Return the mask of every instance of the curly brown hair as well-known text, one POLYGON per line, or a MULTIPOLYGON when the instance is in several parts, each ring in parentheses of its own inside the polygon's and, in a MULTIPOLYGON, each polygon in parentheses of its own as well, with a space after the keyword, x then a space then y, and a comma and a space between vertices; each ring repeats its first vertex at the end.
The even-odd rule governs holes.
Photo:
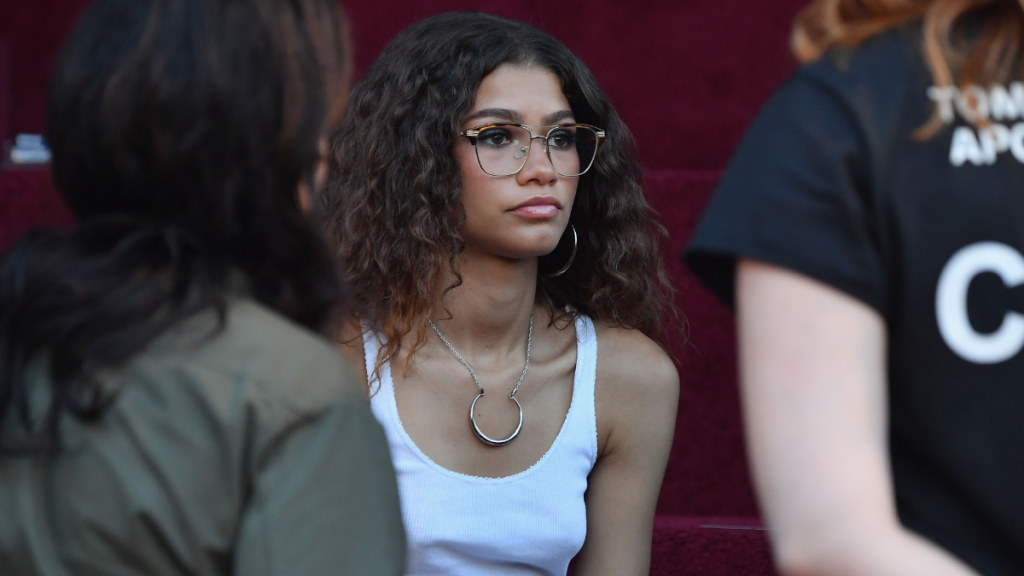
MULTIPOLYGON (((674 293, 664 272, 663 257, 667 235, 645 198, 641 184, 642 173, 631 134, 586 66, 560 42, 531 26, 484 13, 446 13, 423 20, 402 32, 386 47, 351 94, 349 107, 333 146, 332 174, 327 189, 326 220, 351 291, 350 312, 358 319, 372 324, 387 338, 376 367, 399 352, 403 338, 415 332, 414 353, 425 341, 426 321, 440 294, 461 284, 457 262, 465 245, 459 229, 466 215, 460 200, 461 172, 453 150, 462 119, 471 111, 480 82, 500 65, 538 66, 556 74, 577 122, 601 126, 607 134, 591 170, 580 177, 570 220, 579 234, 577 256, 566 274, 551 279, 539 276, 536 298, 550 309, 553 321, 582 313, 617 326, 638 329, 655 340, 660 335, 662 315, 682 316, 672 305, 674 293), (449 272, 456 281, 448 287, 438 284, 449 272)), ((556 270, 569 255, 557 251, 540 259, 540 270, 556 270)))

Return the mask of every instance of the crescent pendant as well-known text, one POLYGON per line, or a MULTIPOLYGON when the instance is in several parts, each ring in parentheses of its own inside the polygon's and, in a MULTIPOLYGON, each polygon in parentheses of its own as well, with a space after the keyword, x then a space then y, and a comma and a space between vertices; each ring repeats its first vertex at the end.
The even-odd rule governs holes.
POLYGON ((519 422, 517 427, 513 433, 508 437, 504 439, 493 439, 484 434, 480 429, 475 421, 475 407, 479 399, 485 395, 482 391, 474 400, 471 406, 470 413, 470 421, 474 432, 479 439, 486 444, 493 446, 502 446, 510 442, 517 437, 521 430, 523 423, 523 411, 521 405, 515 397, 510 395, 509 397, 517 406, 519 413, 519 422))

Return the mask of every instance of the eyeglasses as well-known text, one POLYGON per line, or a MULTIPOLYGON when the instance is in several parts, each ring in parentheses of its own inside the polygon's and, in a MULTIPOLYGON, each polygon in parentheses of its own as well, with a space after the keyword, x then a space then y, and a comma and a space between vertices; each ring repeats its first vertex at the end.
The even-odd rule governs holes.
POLYGON ((498 123, 465 130, 458 135, 467 137, 474 147, 481 170, 492 176, 507 176, 517 174, 526 164, 533 139, 543 140, 546 154, 558 174, 567 177, 579 176, 588 171, 593 164, 600 141, 605 138, 604 130, 585 124, 562 124, 551 126, 530 126, 514 123, 498 123), (548 128, 546 136, 534 135, 528 128, 548 128))

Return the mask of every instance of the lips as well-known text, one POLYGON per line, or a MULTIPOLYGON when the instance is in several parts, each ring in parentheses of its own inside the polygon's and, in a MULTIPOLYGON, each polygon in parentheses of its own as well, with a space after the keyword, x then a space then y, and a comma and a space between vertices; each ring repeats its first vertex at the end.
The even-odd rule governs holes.
POLYGON ((553 197, 549 196, 535 196, 518 205, 509 211, 513 213, 525 218, 538 219, 547 219, 555 217, 562 208, 561 203, 553 197))
POLYGON ((518 205, 512 209, 513 211, 528 207, 539 206, 551 206, 557 209, 561 209, 562 207, 561 203, 555 198, 551 196, 535 196, 518 205))

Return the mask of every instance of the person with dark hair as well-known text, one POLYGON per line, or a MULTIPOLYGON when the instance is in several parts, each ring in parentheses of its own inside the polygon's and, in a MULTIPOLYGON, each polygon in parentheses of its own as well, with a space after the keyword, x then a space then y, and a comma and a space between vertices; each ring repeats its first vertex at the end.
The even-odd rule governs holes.
POLYGON ((665 234, 641 191, 641 172, 629 132, 584 64, 559 42, 529 25, 481 13, 449 13, 426 19, 405 30, 388 45, 356 88, 334 148, 333 175, 328 187, 327 221, 352 292, 351 320, 340 338, 353 363, 364 362, 373 410, 385 428, 397 472, 410 548, 408 575, 563 574, 574 555, 576 576, 648 574, 655 505, 672 441, 679 381, 672 361, 656 343, 663 316, 674 313, 659 244, 665 234))
POLYGON ((1024 322, 1020 300, 1024 269, 1024 9, 1019 0, 816 0, 799 16, 793 38, 796 55, 806 63, 766 105, 722 180, 686 256, 694 272, 737 310, 743 399, 752 467, 781 573, 789 575, 1024 575, 1024 384, 1024 322))
POLYGON ((383 433, 370 411, 365 390, 341 354, 325 339, 344 300, 335 262, 317 227, 305 212, 326 176, 326 135, 343 112, 349 72, 346 32, 335 0, 96 0, 84 13, 65 46, 51 78, 47 115, 55 184, 80 221, 72 231, 38 231, 22 237, 0 263, 0 574, 279 575, 396 575, 403 570, 405 544, 395 479, 383 433))

